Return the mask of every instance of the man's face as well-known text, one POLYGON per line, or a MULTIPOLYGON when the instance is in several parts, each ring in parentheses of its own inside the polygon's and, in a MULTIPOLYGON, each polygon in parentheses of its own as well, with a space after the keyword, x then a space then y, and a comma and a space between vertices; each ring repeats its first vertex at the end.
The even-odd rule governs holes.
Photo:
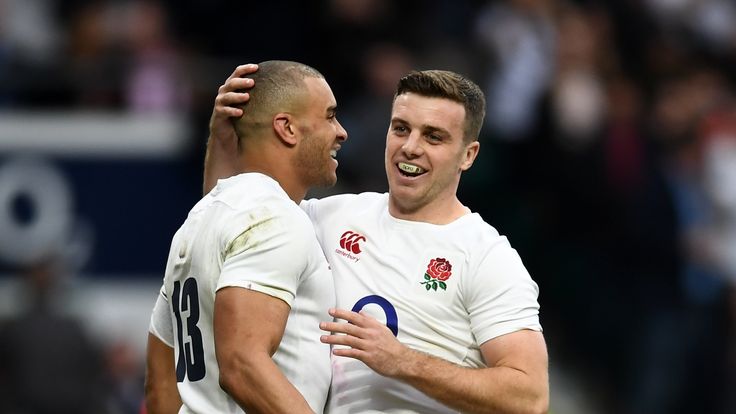
POLYGON ((321 78, 308 77, 304 80, 307 86, 308 95, 305 101, 305 107, 300 117, 300 124, 302 128, 303 136, 298 148, 297 161, 305 184, 309 186, 333 186, 337 181, 336 170, 338 164, 335 158, 341 143, 347 139, 347 134, 336 118, 336 100, 327 82, 321 78))
POLYGON ((455 198, 461 172, 468 169, 472 164, 478 149, 477 141, 467 144, 463 140, 465 110, 462 104, 443 98, 432 98, 410 93, 398 95, 394 101, 390 125, 387 136, 385 160, 390 192, 392 202, 403 213, 412 214, 429 205, 443 206, 445 201, 455 198))

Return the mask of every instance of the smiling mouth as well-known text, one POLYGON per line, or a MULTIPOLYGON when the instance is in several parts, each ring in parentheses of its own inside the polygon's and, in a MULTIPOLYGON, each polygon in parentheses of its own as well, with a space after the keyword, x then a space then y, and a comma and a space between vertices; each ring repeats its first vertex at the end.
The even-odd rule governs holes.
POLYGON ((402 162, 399 162, 397 165, 401 174, 408 177, 415 177, 424 174, 426 170, 418 166, 402 162))

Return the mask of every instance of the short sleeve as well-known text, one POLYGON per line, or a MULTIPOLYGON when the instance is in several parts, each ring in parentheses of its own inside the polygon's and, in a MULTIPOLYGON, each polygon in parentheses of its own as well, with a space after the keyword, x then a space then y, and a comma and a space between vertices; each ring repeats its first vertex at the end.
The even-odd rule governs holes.
POLYGON ((300 211, 295 210, 273 215, 267 220, 258 221, 258 225, 249 227, 233 239, 226 247, 221 274, 217 284, 217 290, 227 287, 240 287, 261 292, 282 300, 291 306, 302 275, 306 269, 309 243, 316 243, 314 233, 306 217, 296 215, 300 211))
POLYGON ((300 202, 299 207, 306 213, 310 220, 310 221, 315 222, 317 219, 317 206, 320 199, 305 199, 300 202))
POLYGON ((169 305, 164 288, 162 287, 155 303, 152 313, 149 326, 149 332, 154 335, 167 345, 171 347, 174 347, 173 329, 173 325, 169 311, 168 313, 169 305))
POLYGON ((538 286, 531 278, 517 253, 505 240, 493 247, 477 268, 470 276, 466 287, 467 307, 470 316, 471 328, 479 345, 489 340, 502 335, 525 329, 542 331, 539 321, 538 286))

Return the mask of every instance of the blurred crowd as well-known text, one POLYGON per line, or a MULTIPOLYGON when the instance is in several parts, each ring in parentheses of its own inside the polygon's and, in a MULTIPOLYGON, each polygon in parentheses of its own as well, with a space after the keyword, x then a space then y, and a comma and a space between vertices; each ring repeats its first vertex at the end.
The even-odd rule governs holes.
MULTIPOLYGON (((298 60, 324 72, 339 102, 338 116, 350 135, 340 154, 339 191, 387 190, 383 167, 383 145, 396 79, 411 69, 449 69, 465 74, 483 87, 489 103, 479 159, 461 183, 460 198, 508 237, 539 284, 542 321, 551 352, 551 369, 571 382, 594 413, 736 413, 735 285, 736 281, 736 3, 731 0, 339 0, 244 2, 181 0, 0 0, 0 111, 69 109, 88 111, 165 112, 188 115, 195 141, 192 168, 201 168, 207 123, 217 88, 237 64, 272 59, 298 60)), ((117 412, 133 412, 139 374, 125 358, 125 349, 106 350, 110 390, 117 390, 117 412)), ((0 360, 0 382, 10 372, 0 360)), ((200 188, 200 181, 181 184, 200 188)))

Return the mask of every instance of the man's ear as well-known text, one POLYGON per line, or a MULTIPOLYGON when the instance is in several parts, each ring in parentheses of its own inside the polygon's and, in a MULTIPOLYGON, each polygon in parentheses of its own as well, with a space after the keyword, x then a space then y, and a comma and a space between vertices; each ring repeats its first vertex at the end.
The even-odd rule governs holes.
POLYGON ((465 151, 464 158, 461 163, 460 167, 462 171, 466 171, 471 167, 479 152, 480 143, 476 140, 466 146, 465 151))
POLYGON ((285 144, 289 146, 294 146, 298 143, 297 134, 297 129, 295 124, 293 115, 286 113, 278 113, 273 118, 273 128, 278 138, 285 144))

